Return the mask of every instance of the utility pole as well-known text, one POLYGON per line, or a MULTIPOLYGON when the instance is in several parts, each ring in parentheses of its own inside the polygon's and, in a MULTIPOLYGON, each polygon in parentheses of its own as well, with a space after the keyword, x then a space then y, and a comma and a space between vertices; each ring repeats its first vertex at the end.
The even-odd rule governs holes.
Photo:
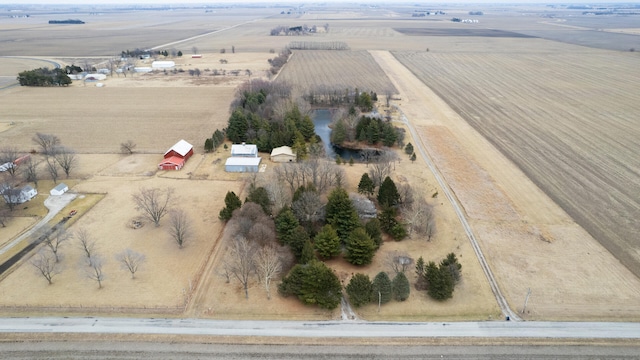
POLYGON ((382 292, 378 291, 379 298, 378 307, 378 313, 380 312, 381 300, 381 293, 382 292))
POLYGON ((529 287, 526 295, 522 312, 523 315, 525 312, 529 297, 531 293, 531 289, 529 287))

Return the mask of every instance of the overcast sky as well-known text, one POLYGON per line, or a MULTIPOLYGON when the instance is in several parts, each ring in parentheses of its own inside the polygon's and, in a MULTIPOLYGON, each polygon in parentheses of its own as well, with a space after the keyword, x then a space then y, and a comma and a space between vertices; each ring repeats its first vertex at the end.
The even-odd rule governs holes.
MULTIPOLYGON (((0 0, 0 4, 6 5, 7 4, 78 4, 94 5, 103 4, 127 4, 131 5, 140 4, 152 5, 169 4, 175 4, 179 5, 192 4, 208 4, 253 3, 286 4, 298 4, 308 2, 314 2, 319 3, 324 2, 357 3, 373 3, 380 2, 388 4, 390 3, 377 0, 366 1, 364 0, 319 0, 315 1, 303 0, 298 1, 286 0, 282 1, 264 0, 189 0, 185 1, 167 0, 0 0)), ((509 3, 541 3, 546 4, 587 3, 620 3, 626 1, 616 0, 551 0, 547 1, 541 0, 504 0, 500 1, 490 0, 464 0, 452 1, 442 0, 438 1, 410 0, 400 2, 415 4, 422 4, 436 7, 443 4, 470 3, 496 3, 500 4, 509 3)), ((639 3, 640 0, 626 2, 639 3)))

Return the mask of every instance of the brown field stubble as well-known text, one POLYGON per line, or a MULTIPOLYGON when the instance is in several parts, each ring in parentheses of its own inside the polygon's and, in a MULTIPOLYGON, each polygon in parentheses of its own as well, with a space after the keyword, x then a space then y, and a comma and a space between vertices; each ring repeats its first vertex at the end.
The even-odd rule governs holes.
POLYGON ((640 227, 640 166, 637 161, 637 155, 640 151, 640 122, 636 115, 640 109, 640 94, 637 90, 637 78, 629 75, 637 71, 637 57, 624 54, 593 50, 582 53, 519 55, 432 54, 400 52, 396 54, 399 59, 446 101, 470 124, 516 164, 583 227, 588 231, 637 275, 640 275, 640 255, 637 231, 640 227))

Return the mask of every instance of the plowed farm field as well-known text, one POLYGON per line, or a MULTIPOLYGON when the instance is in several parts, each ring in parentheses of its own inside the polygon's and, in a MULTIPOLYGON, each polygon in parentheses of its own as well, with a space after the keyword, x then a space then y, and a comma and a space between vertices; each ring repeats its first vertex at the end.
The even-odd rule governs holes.
POLYGON ((640 120, 637 115, 640 109, 638 55, 581 49, 575 52, 526 54, 497 54, 402 52, 393 53, 397 58, 517 166, 574 219, 636 275, 640 275, 640 242, 636 234, 640 226, 640 150, 640 120))
POLYGON ((285 82, 300 90, 304 93, 312 92, 335 91, 341 93, 348 89, 357 88, 361 91, 373 91, 383 95, 388 88, 395 94, 395 88, 386 75, 367 51, 337 51, 305 50, 294 52, 289 61, 277 78, 277 82, 285 82))

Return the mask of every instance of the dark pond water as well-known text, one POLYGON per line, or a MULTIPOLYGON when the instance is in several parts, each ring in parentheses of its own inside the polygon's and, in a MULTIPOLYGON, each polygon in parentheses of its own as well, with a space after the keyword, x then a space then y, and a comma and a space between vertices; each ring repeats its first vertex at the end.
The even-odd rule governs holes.
POLYGON ((329 126, 331 122, 331 112, 327 109, 316 109, 312 115, 316 134, 320 137, 323 143, 327 157, 335 159, 336 155, 340 155, 341 158, 347 161, 352 157, 354 161, 360 161, 360 155, 359 151, 345 149, 333 146, 330 141, 331 130, 329 126))

